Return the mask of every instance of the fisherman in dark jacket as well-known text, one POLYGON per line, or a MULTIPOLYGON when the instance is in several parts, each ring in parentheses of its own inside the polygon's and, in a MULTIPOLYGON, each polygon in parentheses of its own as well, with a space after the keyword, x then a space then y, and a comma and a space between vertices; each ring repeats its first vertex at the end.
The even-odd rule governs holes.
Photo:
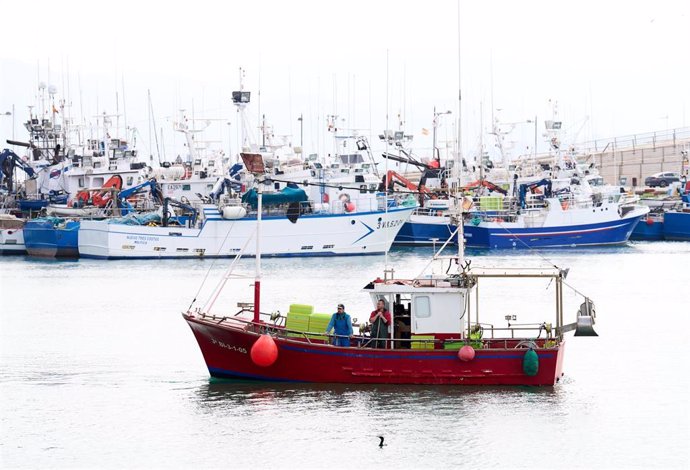
POLYGON ((386 341, 389 337, 389 327, 391 323, 391 313, 386 309, 384 300, 378 300, 376 310, 372 311, 370 317, 372 345, 375 348, 386 348, 386 341))

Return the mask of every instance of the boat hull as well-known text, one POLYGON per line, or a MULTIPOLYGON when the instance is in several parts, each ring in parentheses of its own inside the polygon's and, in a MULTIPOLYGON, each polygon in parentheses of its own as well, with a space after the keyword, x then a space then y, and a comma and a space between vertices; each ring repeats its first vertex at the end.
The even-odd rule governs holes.
POLYGON ((19 255, 26 254, 26 249, 24 241, 23 230, 22 228, 13 228, 11 229, 0 229, 0 255, 19 255))
POLYGON ((690 241, 690 212, 677 212, 666 212, 664 215, 664 222, 663 227, 664 237, 666 240, 685 241, 690 241))
POLYGON ((638 224, 631 235, 631 240, 652 241, 668 240, 675 241, 690 241, 690 212, 668 211, 659 216, 649 217, 638 224))
MULTIPOLYGON (((478 225, 464 223, 464 235, 467 247, 475 248, 506 249, 542 248, 621 244, 626 243, 638 222, 648 212, 645 208, 620 218, 615 212, 605 217, 590 217, 586 222, 578 223, 574 217, 570 223, 550 224, 539 227, 527 227, 520 223, 500 222, 482 222, 478 225)), ((394 243, 413 245, 431 245, 435 243, 444 243, 457 227, 449 224, 447 217, 413 214, 410 219, 401 229, 394 243)), ((457 243, 457 237, 454 238, 453 243, 457 243)))
POLYGON ((185 319, 191 328, 198 343, 211 376, 226 379, 305 382, 314 383, 479 385, 532 385, 553 386, 562 375, 564 342, 553 348, 536 350, 539 360, 538 373, 531 377, 523 373, 523 361, 527 349, 477 349, 475 358, 468 362, 460 361, 457 351, 445 350, 374 349, 355 347, 346 348, 274 337, 278 350, 277 360, 269 367, 260 367, 252 361, 250 351, 259 335, 238 326, 221 325, 218 321, 212 321, 185 314, 185 319))
POLYGON ((79 257, 78 244, 78 235, 80 223, 76 221, 67 221, 64 226, 56 226, 49 220, 33 220, 26 222, 24 228, 24 239, 27 253, 31 256, 44 257, 79 257))
MULTIPOLYGON (((81 257, 113 259, 128 258, 185 258, 218 257, 255 256, 256 218, 225 220, 214 210, 205 209, 205 221, 202 228, 133 226, 99 221, 82 221, 79 232, 79 252, 81 257)), ((308 215, 300 217, 293 223, 285 217, 267 217, 262 219, 261 234, 262 256, 324 256, 381 254, 389 249, 397 233, 414 209, 405 207, 384 211, 350 214, 322 215, 308 215)))

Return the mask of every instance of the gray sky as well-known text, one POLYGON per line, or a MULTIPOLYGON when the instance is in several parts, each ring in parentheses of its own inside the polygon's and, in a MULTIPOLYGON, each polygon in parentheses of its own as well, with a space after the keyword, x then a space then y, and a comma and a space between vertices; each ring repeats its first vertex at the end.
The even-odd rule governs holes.
MULTIPOLYGON (((304 114, 304 151, 329 151, 325 115, 339 114, 342 127, 362 129, 363 134, 377 135, 385 128, 398 128, 398 114, 420 148, 430 147, 430 137, 421 135, 422 128, 431 129, 433 108, 454 113, 441 119, 440 138, 454 138, 456 131, 459 62, 461 67, 463 149, 471 154, 477 150, 481 128, 489 130, 493 105, 504 122, 524 122, 537 116, 540 122, 552 113, 548 100, 556 100, 565 127, 576 141, 647 132, 690 125, 690 1, 460 1, 460 63, 458 51, 458 1, 452 0, 421 2, 399 1, 254 1, 136 2, 50 1, 34 0, 30 2, 3 1, 4 40, 0 48, 0 138, 11 138, 13 117, 4 115, 14 105, 16 138, 26 138, 20 123, 27 119, 28 105, 34 103, 39 80, 54 85, 72 104, 71 115, 89 117, 101 112, 115 113, 117 93, 122 124, 139 129, 138 148, 147 155, 149 144, 147 92, 150 88, 157 129, 163 128, 167 157, 183 152, 181 135, 173 135, 171 121, 182 107, 197 116, 218 119, 204 136, 236 151, 238 125, 229 94, 238 87, 238 67, 246 69, 245 87, 253 92, 251 112, 258 123, 260 84, 262 109, 278 134, 292 134, 292 143, 299 144, 299 114, 304 114)), ((534 142, 533 124, 518 124, 510 139, 516 140, 515 155, 534 142)))

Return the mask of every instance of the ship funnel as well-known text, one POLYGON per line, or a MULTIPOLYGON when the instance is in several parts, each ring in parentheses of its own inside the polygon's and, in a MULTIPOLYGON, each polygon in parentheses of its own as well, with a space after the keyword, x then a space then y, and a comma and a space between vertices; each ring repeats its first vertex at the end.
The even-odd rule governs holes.
POLYGON ((594 303, 588 298, 580 305, 579 309, 574 336, 598 336, 593 327, 596 315, 594 303))

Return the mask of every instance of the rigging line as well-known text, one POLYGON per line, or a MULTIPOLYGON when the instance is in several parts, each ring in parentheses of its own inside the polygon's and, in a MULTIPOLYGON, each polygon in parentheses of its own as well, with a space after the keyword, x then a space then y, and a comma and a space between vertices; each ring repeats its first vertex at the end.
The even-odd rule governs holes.
MULTIPOLYGON (((216 261, 220 255, 220 253, 232 230, 232 226, 227 232, 225 238, 221 244, 216 255, 213 259, 211 264, 204 277, 198 290, 190 304, 187 310, 189 311, 193 305, 196 301, 198 296, 202 289, 209 275, 211 270, 215 264, 216 261)), ((233 224, 234 227, 234 221, 233 224)))
POLYGON ((417 277, 420 277, 437 258, 443 251, 450 242, 456 235, 460 229, 461 225, 462 224, 458 224, 458 225, 451 235, 444 243, 441 247, 434 255, 431 259, 425 266, 417 277))
MULTIPOLYGON (((334 184, 313 182, 308 182, 304 181, 300 182, 292 180, 285 180, 269 177, 265 180, 269 182, 292 183, 298 186, 316 186, 327 187, 341 190, 346 189, 356 191, 360 191, 363 189, 358 186, 346 186, 338 184, 334 184)), ((393 189, 391 190, 377 191, 379 190, 366 189, 366 192, 379 192, 393 194, 409 194, 413 195, 418 194, 430 194, 427 192, 405 190, 407 191, 401 191, 393 189)))
MULTIPOLYGON (((539 257, 543 260, 552 265, 552 266, 560 271, 563 270, 552 261, 544 256, 537 250, 526 243, 522 240, 517 235, 512 232, 501 223, 497 222, 499 226, 508 233, 516 237, 516 239, 524 245, 531 252, 539 257)), ((576 293, 587 299, 591 298, 577 289, 565 281, 564 277, 561 282, 571 289, 576 293)))
POLYGON ((522 240, 521 238, 506 227, 500 222, 496 222, 504 231, 513 236, 529 250, 534 254, 541 258, 555 268, 560 270, 562 269, 552 261, 544 256, 537 250, 522 240))
MULTIPOLYGON (((248 245, 258 231, 258 223, 257 228, 252 236, 247 237, 244 245, 240 251, 236 255, 225 274, 214 290, 212 292, 211 296, 202 309, 208 312, 213 306, 231 275, 236 264, 242 256, 248 245)), ((226 236, 229 236, 230 230, 226 236)), ((225 241, 224 239, 222 246, 224 245, 225 241)))

